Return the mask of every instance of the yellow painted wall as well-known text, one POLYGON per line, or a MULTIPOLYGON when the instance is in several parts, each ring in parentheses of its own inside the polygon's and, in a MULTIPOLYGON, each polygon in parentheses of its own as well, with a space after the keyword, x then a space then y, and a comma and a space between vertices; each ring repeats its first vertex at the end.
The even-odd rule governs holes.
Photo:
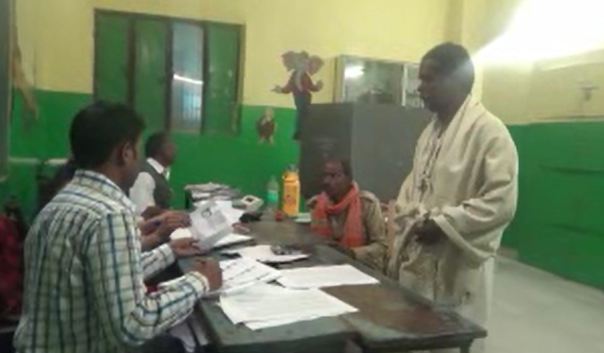
POLYGON ((531 94, 534 98, 529 100, 528 109, 534 119, 559 119, 571 116, 577 118, 599 116, 604 115, 604 57, 600 57, 597 62, 581 62, 589 54, 577 56, 578 63, 566 63, 562 62, 561 67, 552 67, 540 62, 535 64, 531 84, 531 94), (595 90, 591 91, 591 97, 585 97, 582 87, 586 85, 594 86, 595 90))
MULTIPOLYGON (((396 60, 418 61, 422 54, 432 46, 446 40, 461 42, 475 53, 504 32, 518 7, 526 0, 315 0, 174 0, 168 1, 146 0, 17 0, 19 38, 26 74, 38 88, 59 91, 91 93, 93 62, 93 14, 95 8, 108 9, 241 24, 245 26, 243 103, 253 105, 292 106, 291 97, 270 92, 273 85, 286 83, 287 75, 280 62, 280 54, 287 50, 304 50, 325 57, 326 65, 316 78, 324 81, 326 88, 316 96, 316 102, 332 101, 336 55, 345 54, 396 60)), ((478 77, 475 92, 493 112, 509 123, 525 122, 573 115, 604 116, 604 53, 594 60, 584 62, 585 55, 580 55, 571 62, 565 62, 564 67, 552 69, 551 63, 530 62, 498 64, 477 64, 478 77), (584 80, 600 87, 589 101, 583 101, 580 85, 584 80)))
POLYGON ((18 0, 20 44, 23 48, 28 74, 39 88, 52 90, 90 93, 92 89, 93 49, 93 9, 97 8, 235 23, 245 25, 243 103, 288 106, 292 105, 290 97, 269 92, 275 84, 284 84, 288 77, 281 64, 280 54, 288 50, 304 50, 325 58, 327 64, 317 77, 325 82, 325 89, 315 97, 317 102, 332 101, 335 57, 341 54, 358 55, 385 59, 418 61, 423 53, 432 46, 451 38, 448 21, 450 8, 455 1, 435 0, 178 0, 18 0))
MULTIPOLYGON (((583 116, 588 117, 604 115, 604 51, 597 51, 594 53, 578 54, 569 58, 557 58, 544 61, 535 61, 496 63, 487 63, 481 66, 483 72, 482 89, 482 99, 486 106, 507 123, 521 123, 583 116), (582 82, 588 82, 599 87, 589 101, 585 101, 580 87, 582 82)), ((479 3, 484 3, 484 11, 481 15, 464 17, 464 23, 472 23, 482 29, 484 37, 479 39, 477 50, 504 33, 516 11, 526 0, 465 0, 465 6, 476 6, 480 7, 479 3)))
MULTIPOLYGON (((523 101, 530 82, 528 74, 532 72, 532 63, 530 67, 531 69, 528 73, 526 67, 513 65, 493 65, 475 60, 475 64, 477 72, 477 81, 473 91, 475 96, 479 97, 487 107, 506 122, 514 122, 515 117, 525 117, 526 107, 523 101)), ((459 42, 463 43, 475 56, 478 52, 503 33, 521 0, 462 0, 458 8, 460 22, 459 37, 459 42)))

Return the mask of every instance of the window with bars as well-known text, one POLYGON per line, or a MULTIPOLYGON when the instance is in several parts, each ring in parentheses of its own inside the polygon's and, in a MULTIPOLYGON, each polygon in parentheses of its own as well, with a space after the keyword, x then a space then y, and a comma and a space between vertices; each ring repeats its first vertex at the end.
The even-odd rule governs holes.
POLYGON ((239 87, 239 52, 242 27, 237 25, 176 19, 163 17, 104 11, 95 12, 95 98, 128 103, 144 116, 150 131, 169 129, 180 132, 219 132, 232 133, 238 131, 239 115, 238 99, 239 87))

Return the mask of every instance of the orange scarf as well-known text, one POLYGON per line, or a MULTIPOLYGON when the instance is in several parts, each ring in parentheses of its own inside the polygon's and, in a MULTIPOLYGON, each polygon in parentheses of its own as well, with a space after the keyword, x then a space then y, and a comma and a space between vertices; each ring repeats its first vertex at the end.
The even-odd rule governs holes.
POLYGON ((333 204, 328 195, 324 192, 317 197, 317 202, 312 212, 312 219, 311 230, 315 233, 324 237, 330 238, 334 235, 328 219, 329 216, 341 214, 343 212, 347 212, 344 228, 344 234, 339 244, 347 248, 352 248, 362 246, 366 243, 362 225, 362 207, 358 187, 355 183, 351 189, 343 199, 337 204, 333 204))

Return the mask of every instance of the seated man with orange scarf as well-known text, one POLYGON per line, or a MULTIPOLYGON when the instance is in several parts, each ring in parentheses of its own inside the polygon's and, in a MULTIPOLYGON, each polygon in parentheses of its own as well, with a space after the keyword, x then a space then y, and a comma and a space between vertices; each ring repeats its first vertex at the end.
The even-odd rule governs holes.
POLYGON ((379 201, 372 193, 365 191, 360 191, 358 186, 353 180, 350 163, 342 160, 332 160, 325 163, 323 177, 323 192, 310 200, 308 204, 312 211, 312 221, 311 228, 314 233, 330 239, 351 256, 377 269, 382 269, 386 248, 385 225, 379 201))

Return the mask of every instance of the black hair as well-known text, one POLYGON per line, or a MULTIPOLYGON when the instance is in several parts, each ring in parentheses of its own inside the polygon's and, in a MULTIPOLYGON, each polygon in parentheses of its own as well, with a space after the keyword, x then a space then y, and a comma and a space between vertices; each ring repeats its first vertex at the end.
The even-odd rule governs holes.
POLYGON ((169 134, 163 131, 162 132, 158 132, 151 135, 147 140, 145 146, 145 153, 146 157, 150 157, 152 158, 158 156, 165 143, 169 142, 169 134))
POLYGON ((342 168, 343 174, 350 178, 352 180, 353 180, 353 176, 351 164, 350 160, 346 159, 335 158, 331 158, 326 161, 326 163, 335 163, 340 164, 342 168))
POLYGON ((103 101, 98 101, 84 108, 78 112, 72 122, 69 133, 70 142, 73 158, 77 167, 82 168, 92 168, 100 166, 109 159, 113 150, 124 143, 136 143, 145 126, 144 121, 132 108, 120 103, 111 103, 103 101))
POLYGON ((462 84, 467 91, 469 94, 474 83, 475 75, 474 66, 469 53, 463 46, 454 43, 448 42, 439 45, 433 48, 424 55, 422 61, 429 59, 435 61, 437 64, 441 74, 452 77, 462 84))

